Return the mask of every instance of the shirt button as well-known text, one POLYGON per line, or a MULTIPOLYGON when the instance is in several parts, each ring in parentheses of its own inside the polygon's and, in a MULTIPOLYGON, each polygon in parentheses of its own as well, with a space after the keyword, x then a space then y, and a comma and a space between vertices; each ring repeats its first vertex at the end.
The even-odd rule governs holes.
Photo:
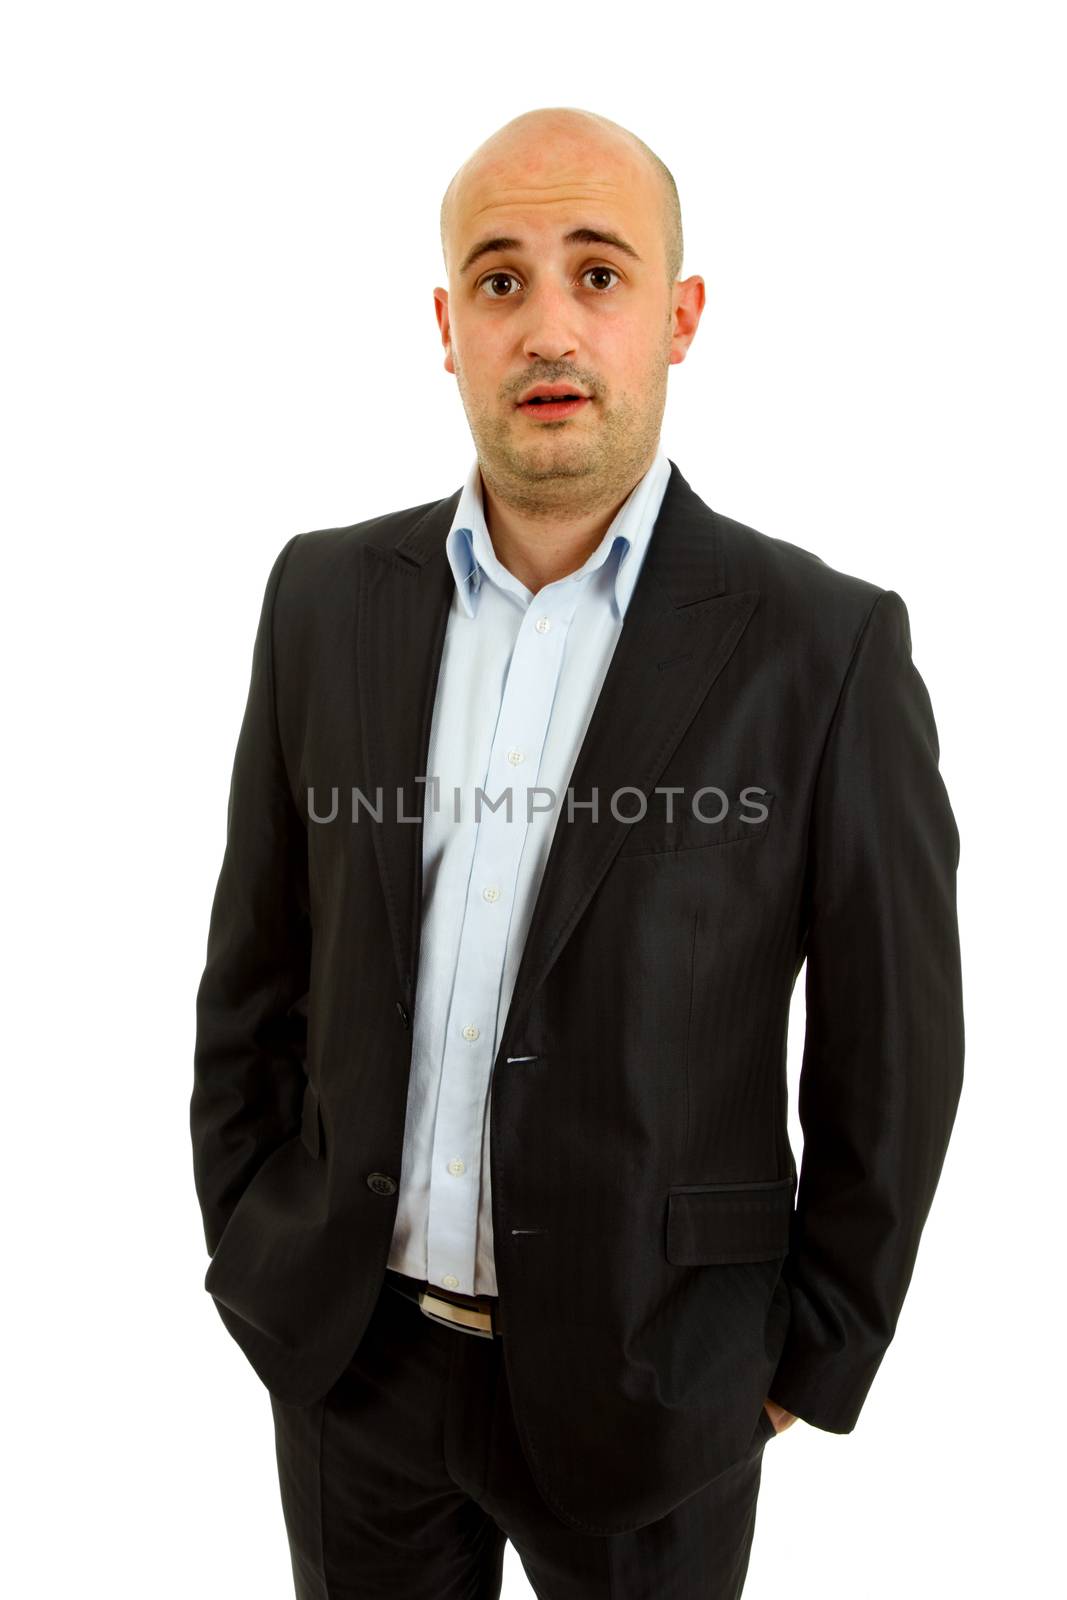
POLYGON ((546 617, 540 617, 535 624, 535 628, 539 633, 544 634, 549 631, 551 624, 550 619, 546 617))
POLYGON ((480 1034, 479 1028, 472 1023, 467 1025, 462 1029, 463 1036, 469 1040, 473 1040, 478 1038, 480 1034))
POLYGON ((451 1175, 460 1175, 466 1171, 464 1160, 457 1157, 449 1161, 447 1169, 451 1175))
POLYGON ((484 899, 489 902, 494 902, 500 897, 500 891, 498 887, 494 886, 487 886, 482 891, 484 899))
POLYGON ((452 1274, 446 1274, 442 1279, 442 1285, 448 1288, 453 1289, 458 1288, 459 1278, 452 1274))
POLYGON ((520 750, 514 749, 507 753, 507 759, 510 764, 517 765, 523 761, 524 755, 520 750))

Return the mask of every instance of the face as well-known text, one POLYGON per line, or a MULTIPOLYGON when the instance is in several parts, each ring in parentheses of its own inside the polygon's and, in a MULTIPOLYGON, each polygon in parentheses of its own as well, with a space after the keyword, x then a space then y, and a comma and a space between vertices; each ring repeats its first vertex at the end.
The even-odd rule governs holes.
POLYGON ((627 149, 579 136, 546 136, 542 131, 490 156, 480 153, 457 181, 446 239, 449 290, 437 289, 434 297, 448 371, 455 374, 483 473, 510 503, 533 510, 598 504, 615 492, 625 495, 650 464, 660 437, 669 366, 684 359, 703 305, 702 279, 667 284, 662 189, 644 161, 627 149), (567 415, 521 402, 536 384, 567 384, 586 397, 567 415))

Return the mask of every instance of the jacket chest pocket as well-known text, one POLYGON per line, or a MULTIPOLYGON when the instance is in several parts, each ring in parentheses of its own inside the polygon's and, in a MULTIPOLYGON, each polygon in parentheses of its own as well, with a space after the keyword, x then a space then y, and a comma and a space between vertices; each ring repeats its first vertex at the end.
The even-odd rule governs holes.
POLYGON ((773 1260, 788 1254, 795 1179, 790 1176, 767 1182, 675 1186, 669 1190, 665 1246, 667 1259, 677 1265, 710 1265, 773 1260))
POLYGON ((732 799, 726 791, 686 793, 673 796, 673 819, 668 821, 666 815, 666 796, 654 793, 649 796, 647 811, 641 819, 625 825, 619 856, 665 852, 675 854, 694 849, 733 845, 766 837, 775 798, 770 791, 747 786, 732 799), (694 797, 698 810, 694 815, 694 797))

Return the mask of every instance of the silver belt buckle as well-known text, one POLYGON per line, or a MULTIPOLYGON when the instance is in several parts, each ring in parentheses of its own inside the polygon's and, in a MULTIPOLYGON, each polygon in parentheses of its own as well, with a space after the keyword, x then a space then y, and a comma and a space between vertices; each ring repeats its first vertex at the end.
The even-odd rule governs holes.
POLYGON ((483 1310, 453 1302, 428 1290, 419 1290, 418 1303, 423 1314, 437 1321, 478 1336, 494 1338, 494 1332, 491 1307, 483 1310))

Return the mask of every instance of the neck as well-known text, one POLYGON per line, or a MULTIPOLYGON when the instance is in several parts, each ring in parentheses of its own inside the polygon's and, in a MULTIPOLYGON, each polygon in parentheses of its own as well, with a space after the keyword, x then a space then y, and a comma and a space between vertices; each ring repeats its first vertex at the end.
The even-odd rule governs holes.
POLYGON ((587 500, 576 506, 533 505, 502 492, 480 467, 485 522, 498 561, 533 593, 579 569, 597 547, 626 498, 649 469, 655 456, 655 449, 646 461, 620 485, 614 484, 592 504, 587 500))

